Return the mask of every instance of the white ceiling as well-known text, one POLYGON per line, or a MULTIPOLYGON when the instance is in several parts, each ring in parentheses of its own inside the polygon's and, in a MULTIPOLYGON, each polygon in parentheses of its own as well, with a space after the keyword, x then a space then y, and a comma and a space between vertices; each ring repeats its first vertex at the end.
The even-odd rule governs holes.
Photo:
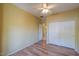
MULTIPOLYGON (((48 6, 53 6, 52 10, 51 8, 50 11, 48 14, 49 15, 61 12, 73 9, 79 7, 79 3, 48 3, 48 6)), ((15 3, 13 4, 20 8, 34 15, 35 16, 40 17, 42 15, 41 10, 36 9, 39 8, 43 7, 42 6, 42 3, 15 3)))

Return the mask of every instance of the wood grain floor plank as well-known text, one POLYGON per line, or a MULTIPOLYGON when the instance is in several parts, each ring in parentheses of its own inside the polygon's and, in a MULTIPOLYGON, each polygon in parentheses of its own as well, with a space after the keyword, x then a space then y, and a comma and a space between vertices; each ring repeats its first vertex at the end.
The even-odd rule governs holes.
POLYGON ((79 56, 79 54, 73 49, 65 47, 52 44, 48 44, 46 45, 46 49, 43 49, 41 45, 42 44, 36 44, 29 47, 25 48, 24 49, 17 52, 9 56, 79 56))

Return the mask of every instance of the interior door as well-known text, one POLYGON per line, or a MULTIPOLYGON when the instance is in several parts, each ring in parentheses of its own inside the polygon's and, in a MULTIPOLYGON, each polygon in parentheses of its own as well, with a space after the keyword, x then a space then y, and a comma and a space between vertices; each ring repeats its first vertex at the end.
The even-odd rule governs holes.
POLYGON ((75 48, 75 22, 73 21, 65 21, 63 22, 57 22, 49 23, 48 28, 48 38, 47 43, 52 44, 54 44, 67 47, 71 48, 75 48))

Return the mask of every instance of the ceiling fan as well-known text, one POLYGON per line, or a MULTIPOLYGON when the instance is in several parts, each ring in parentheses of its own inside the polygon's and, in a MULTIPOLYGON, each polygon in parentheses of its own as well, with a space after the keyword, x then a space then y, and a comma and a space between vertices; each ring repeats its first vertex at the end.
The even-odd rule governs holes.
POLYGON ((55 6, 51 5, 48 5, 48 3, 42 3, 42 7, 37 9, 40 10, 41 10, 42 14, 46 14, 51 11, 49 10, 51 9, 55 6))

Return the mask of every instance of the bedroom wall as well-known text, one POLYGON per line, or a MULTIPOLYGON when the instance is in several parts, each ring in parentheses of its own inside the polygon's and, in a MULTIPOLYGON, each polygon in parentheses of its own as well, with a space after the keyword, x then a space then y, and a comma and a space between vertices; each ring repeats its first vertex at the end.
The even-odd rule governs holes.
POLYGON ((11 4, 3 4, 3 38, 2 36, 3 40, 3 46, 2 51, 3 49, 2 53, 3 51, 3 55, 7 55, 17 51, 23 48, 31 45, 37 42, 38 40, 37 41, 38 37, 38 31, 39 23, 39 19, 27 12, 26 12, 23 10, 11 4))
POLYGON ((0 56, 2 52, 2 14, 3 16, 2 11, 2 4, 0 4, 0 56))
POLYGON ((76 12, 76 49, 79 53, 79 7, 76 12))

